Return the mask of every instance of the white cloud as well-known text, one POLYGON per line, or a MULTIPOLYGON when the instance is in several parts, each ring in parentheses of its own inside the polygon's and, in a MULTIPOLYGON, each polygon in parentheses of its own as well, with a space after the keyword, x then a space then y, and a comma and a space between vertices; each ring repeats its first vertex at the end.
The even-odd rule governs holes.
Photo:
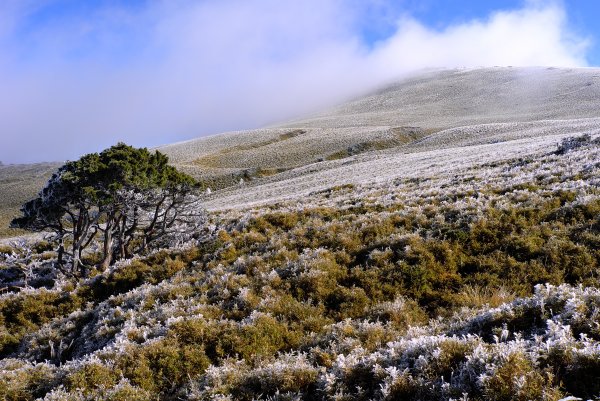
MULTIPOLYGON (((373 3, 310 0, 299 2, 227 0, 202 2, 166 1, 141 9, 104 8, 86 17, 79 15, 45 23, 16 45, 5 37, 0 48, 0 126, 3 138, 0 160, 12 162, 76 158, 82 153, 99 150, 120 140, 139 146, 149 146, 231 129, 254 127, 319 109, 419 69, 431 67, 466 67, 504 65, 539 65, 572 66, 585 65, 586 40, 576 37, 569 31, 564 9, 554 3, 529 2, 523 9, 497 12, 484 19, 448 27, 440 31, 429 28, 408 15, 399 16, 392 35, 373 46, 364 43, 358 30, 365 27, 361 17, 373 3)), ((370 15, 370 24, 390 16, 370 15)))
POLYGON ((566 27, 566 18, 563 9, 557 6, 549 6, 545 8, 529 8, 508 12, 497 12, 486 20, 470 22, 462 25, 450 27, 441 32, 435 32, 409 18, 404 18, 399 24, 399 28, 396 34, 382 45, 374 54, 380 64, 391 63, 394 70, 409 69, 424 67, 482 66, 503 65, 523 66, 532 65, 577 66, 586 65, 585 56, 586 40, 571 37, 566 27))

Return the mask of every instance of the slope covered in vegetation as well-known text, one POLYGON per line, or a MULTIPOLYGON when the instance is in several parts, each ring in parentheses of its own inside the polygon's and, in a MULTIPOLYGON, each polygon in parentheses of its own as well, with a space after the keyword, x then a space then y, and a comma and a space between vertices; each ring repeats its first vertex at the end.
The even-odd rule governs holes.
POLYGON ((600 396, 600 292, 597 288, 600 269, 600 140, 595 135, 563 140, 558 147, 549 140, 514 154, 498 152, 471 161, 448 173, 386 174, 374 182, 363 179, 314 190, 310 196, 295 196, 238 208, 213 210, 210 223, 187 244, 118 262, 111 270, 91 272, 93 277, 77 282, 48 270, 54 253, 42 243, 5 246, 1 259, 4 283, 26 288, 0 295, 0 398, 61 400, 234 399, 313 399, 360 400, 383 399, 557 400, 570 395, 586 399, 600 396))
POLYGON ((38 163, 40 164, 22 165, 0 165, 0 238, 18 235, 24 232, 9 228, 10 221, 17 216, 20 208, 25 202, 29 200, 40 190, 50 177, 55 170, 60 166, 56 163, 38 163))
MULTIPOLYGON (((380 161, 403 169, 403 174, 412 173, 406 167, 419 162, 409 155, 402 165, 404 154, 420 154, 424 152, 437 152, 436 157, 443 156, 447 149, 455 147, 503 143, 518 139, 539 138, 555 135, 578 135, 599 130, 600 74, 598 68, 496 68, 461 69, 423 72, 403 79, 380 90, 316 115, 262 129, 226 133, 163 146, 158 149, 167 155, 174 166, 202 181, 213 190, 210 207, 218 209, 241 204, 248 186, 264 185, 285 196, 290 187, 272 186, 274 182, 307 174, 316 169, 325 170, 336 169, 345 163, 353 163, 364 156, 372 157, 371 151, 392 152, 402 157, 380 161), (244 188, 232 202, 229 192, 239 187, 240 180, 244 181, 244 188), (227 187, 226 197, 215 191, 227 187)), ((61 164, 0 166, 0 238, 22 234, 7 228, 8 222, 18 214, 19 205, 33 197, 61 164)), ((371 172, 378 171, 370 165, 371 172)), ((502 150, 513 152, 515 148, 502 150)))
POLYGON ((600 76, 598 68, 495 67, 491 68, 461 69, 421 72, 351 101, 318 114, 287 122, 265 129, 234 132, 169 145, 159 148, 183 171, 210 181, 213 189, 237 183, 242 178, 246 180, 312 164, 317 161, 348 157, 365 151, 395 147, 401 151, 434 150, 477 143, 490 143, 548 135, 585 133, 599 129, 598 104, 600 97, 600 76), (432 137, 422 143, 419 139, 434 133, 432 137))

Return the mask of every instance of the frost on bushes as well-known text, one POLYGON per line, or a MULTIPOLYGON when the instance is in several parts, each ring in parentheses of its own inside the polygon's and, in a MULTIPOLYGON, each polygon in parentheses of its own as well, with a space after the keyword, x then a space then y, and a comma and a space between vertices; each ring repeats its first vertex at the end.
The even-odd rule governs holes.
MULTIPOLYGON (((192 241, 134 256, 78 282, 61 276, 45 288, 37 288, 29 277, 23 286, 0 295, 0 399, 153 399, 376 400, 380 399, 459 400, 559 399, 573 396, 586 399, 600 396, 600 294, 596 288, 598 273, 598 214, 600 210, 599 147, 583 146, 570 150, 567 158, 551 153, 555 137, 533 151, 519 148, 514 155, 487 155, 492 162, 472 158, 449 173, 444 165, 434 166, 425 174, 387 177, 393 166, 381 166, 385 173, 372 181, 334 187, 300 199, 211 213, 209 226, 192 241)), ((0 270, 27 260, 26 266, 44 265, 46 250, 33 244, 1 248, 0 270)))
POLYGON ((591 135, 585 134, 580 136, 564 138, 558 146, 558 148, 555 153, 558 155, 562 155, 568 153, 568 152, 585 146, 596 145, 596 146, 600 145, 600 138, 592 139, 591 135))
POLYGON ((105 387, 100 387, 92 394, 87 394, 80 392, 72 392, 66 391, 64 387, 59 387, 47 394, 44 398, 45 401, 145 401, 155 399, 155 397, 150 393, 132 385, 127 379, 121 379, 115 386, 105 387))
POLYGON ((315 383, 319 372, 317 368, 310 362, 305 354, 282 354, 276 360, 262 364, 256 367, 252 367, 245 363, 237 361, 227 361, 221 366, 212 366, 208 368, 201 380, 192 384, 189 391, 189 399, 196 400, 213 399, 216 395, 230 394, 233 399, 252 399, 260 394, 272 396, 279 393, 295 394, 299 396, 309 392, 315 383))
POLYGON ((478 311, 468 318, 458 315, 441 327, 436 323, 391 341, 369 352, 358 342, 347 342, 351 337, 365 335, 374 327, 368 324, 354 324, 349 321, 334 325, 324 341, 310 347, 305 354, 281 354, 272 361, 253 367, 244 362, 232 360, 209 368, 201 378, 190 385, 189 394, 190 399, 210 399, 218 394, 227 395, 234 399, 248 399, 257 394, 274 396, 280 392, 292 393, 303 399, 357 399, 389 400, 400 399, 441 400, 453 399, 528 400, 557 400, 570 394, 580 397, 592 397, 600 394, 600 348, 597 313, 600 308, 600 291, 591 288, 539 285, 532 297, 517 300, 494 309, 478 311), (436 334, 443 328, 445 332, 436 334))
POLYGON ((34 242, 19 238, 10 242, 10 246, 5 249, 9 252, 4 252, 0 249, 0 288, 13 291, 23 288, 29 288, 52 287, 57 280, 61 280, 62 276, 61 272, 54 268, 52 259, 54 255, 53 252, 49 252, 50 244, 43 240, 34 242))

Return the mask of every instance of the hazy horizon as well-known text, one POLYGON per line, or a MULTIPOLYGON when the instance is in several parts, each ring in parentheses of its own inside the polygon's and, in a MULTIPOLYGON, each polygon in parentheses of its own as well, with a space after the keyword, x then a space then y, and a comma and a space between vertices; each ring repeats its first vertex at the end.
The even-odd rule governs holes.
POLYGON ((553 66, 576 67, 596 64, 595 33, 581 21, 584 4, 555 1, 492 1, 482 5, 442 1, 307 1, 300 4, 266 0, 192 1, 76 2, 64 0, 29 1, 10 0, 0 5, 0 102, 0 129, 4 133, 0 159, 4 164, 76 159, 83 153, 99 151, 119 141, 149 147, 227 131, 255 128, 316 112, 422 69, 499 66, 553 66))

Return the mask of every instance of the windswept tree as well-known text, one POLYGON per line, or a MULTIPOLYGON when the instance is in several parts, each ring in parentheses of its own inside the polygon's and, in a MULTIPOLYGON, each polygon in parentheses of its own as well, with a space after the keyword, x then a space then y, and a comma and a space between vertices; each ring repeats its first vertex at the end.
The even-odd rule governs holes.
POLYGON ((76 161, 71 161, 60 167, 37 197, 22 206, 22 216, 13 220, 12 226, 37 231, 54 231, 58 249, 58 266, 63 269, 68 266, 71 272, 86 276, 88 268, 82 261, 82 255, 90 245, 100 244, 102 255, 101 268, 108 268, 115 260, 146 251, 150 247, 158 244, 168 246, 174 242, 186 240, 204 223, 205 213, 199 204, 198 183, 191 177, 169 165, 167 156, 157 151, 151 153, 145 148, 139 149, 120 143, 102 152, 89 154, 76 161))

